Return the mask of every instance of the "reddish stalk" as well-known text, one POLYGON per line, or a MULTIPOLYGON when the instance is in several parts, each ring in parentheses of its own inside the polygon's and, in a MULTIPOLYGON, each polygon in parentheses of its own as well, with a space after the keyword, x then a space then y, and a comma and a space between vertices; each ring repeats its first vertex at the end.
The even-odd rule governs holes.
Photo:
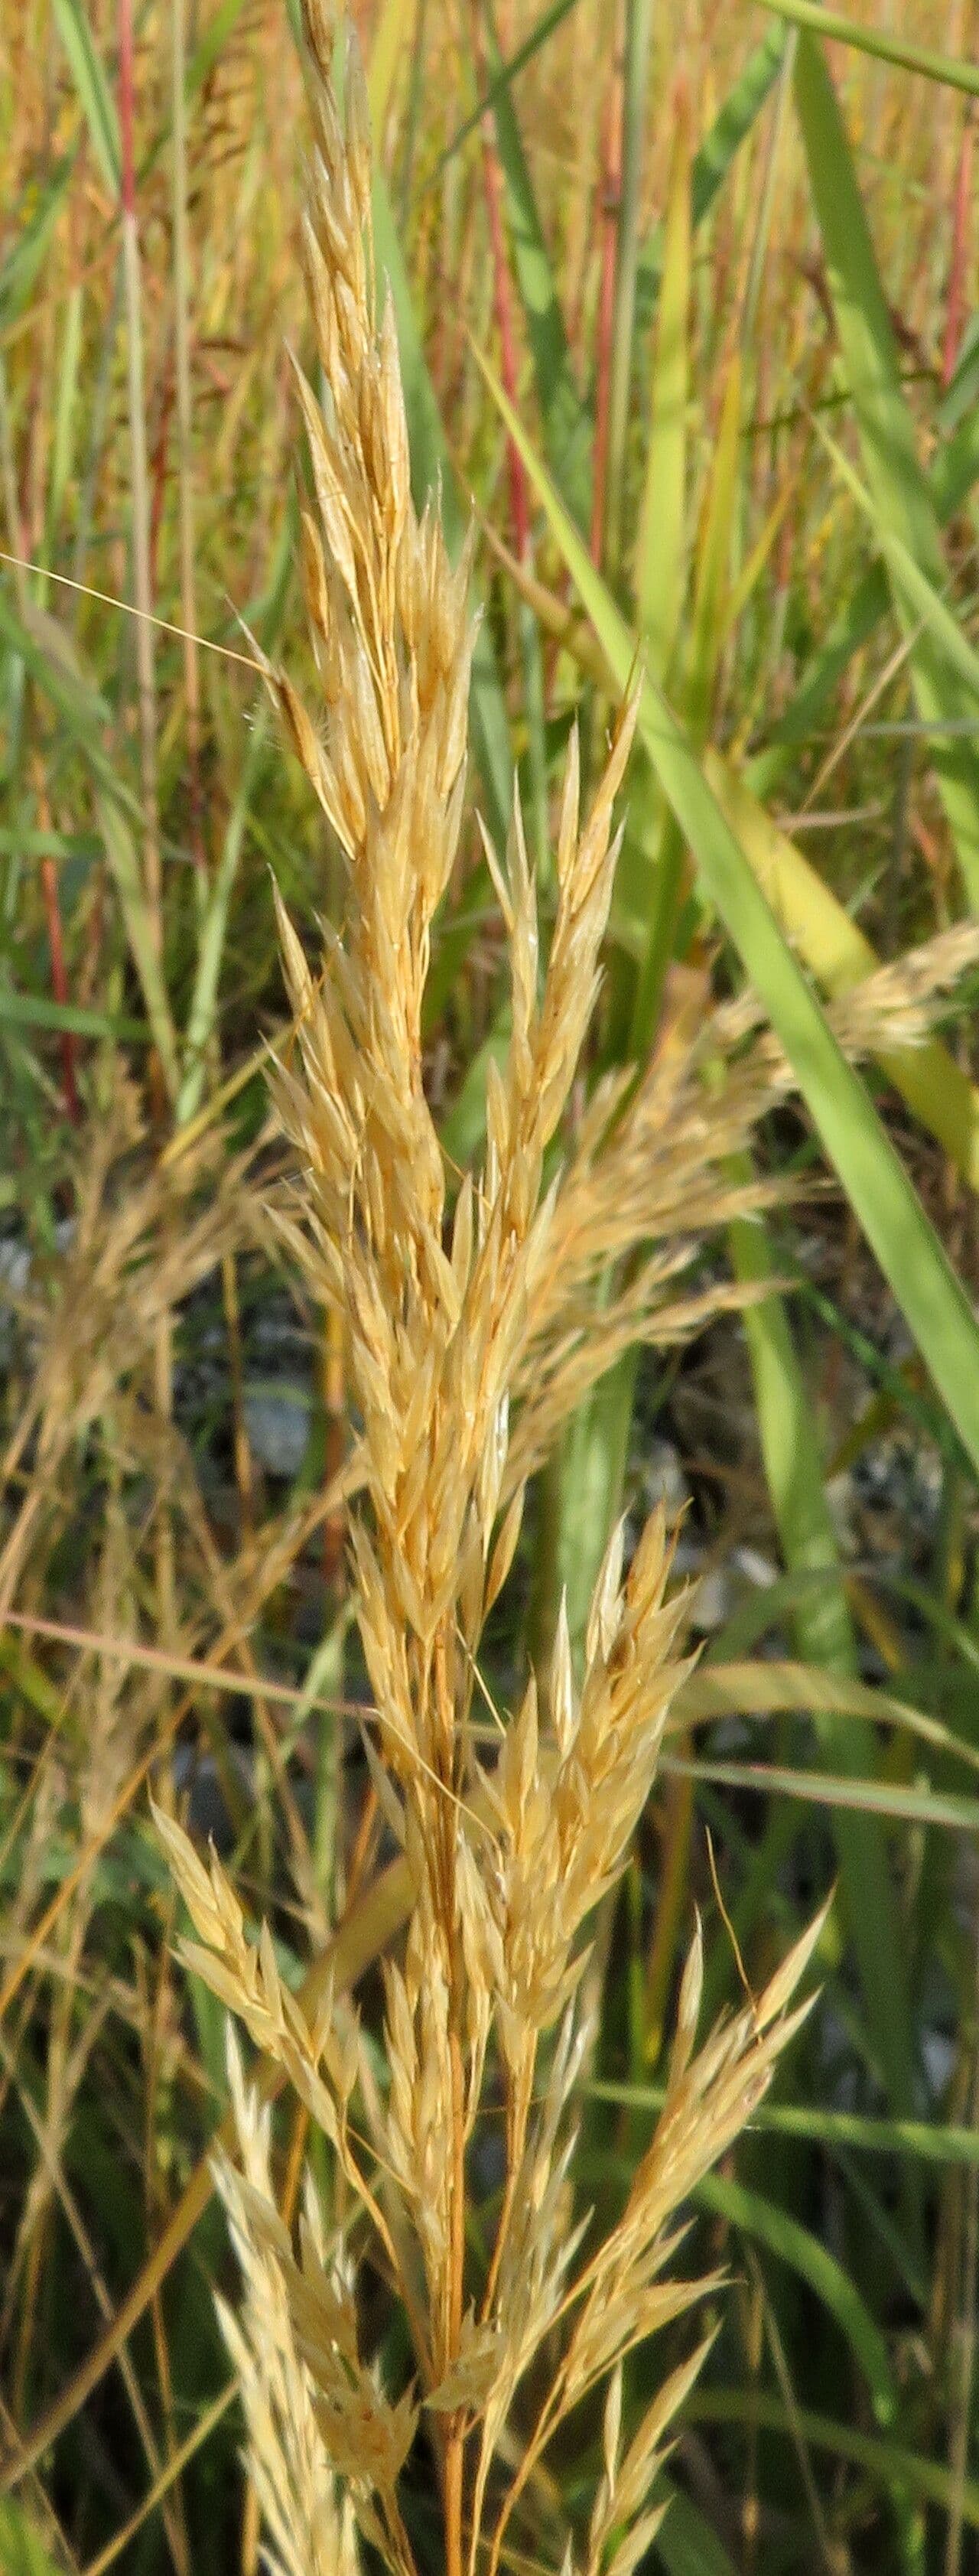
MULTIPOLYGON (((46 922, 51 970, 52 996, 60 1007, 67 1007, 70 998, 65 958, 56 864, 48 854, 40 862, 41 889, 46 922)), ((75 1074, 75 1036, 70 1029, 62 1029, 59 1039, 62 1071, 62 1084, 65 1112, 71 1123, 78 1125, 81 1113, 75 1074)))

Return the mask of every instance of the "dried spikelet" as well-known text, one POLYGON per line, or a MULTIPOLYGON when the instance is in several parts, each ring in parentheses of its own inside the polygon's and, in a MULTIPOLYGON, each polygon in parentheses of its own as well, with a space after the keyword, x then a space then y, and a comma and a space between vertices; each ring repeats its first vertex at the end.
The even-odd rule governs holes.
POLYGON ((443 1159, 422 1079, 422 1008, 433 919, 453 866, 462 813, 470 659, 469 560, 450 566, 436 508, 415 515, 392 307, 374 302, 366 115, 355 49, 347 47, 344 122, 331 87, 333 19, 323 0, 304 0, 316 142, 303 253, 325 395, 299 382, 318 511, 304 520, 302 564, 325 710, 324 739, 286 679, 273 679, 287 730, 340 842, 348 880, 343 936, 328 935, 318 983, 284 921, 283 958, 298 1025, 275 1095, 301 1170, 284 1222, 317 1296, 341 1311, 358 1436, 350 1559, 378 1726, 370 1755, 410 1873, 414 1903, 402 1960, 386 1967, 385 2080, 329 1995, 312 2029, 282 1980, 267 1929, 254 1941, 218 1861, 205 1868, 175 1825, 159 1822, 197 1937, 184 1953, 280 2069, 335 2152, 358 2239, 372 2245, 405 2313, 418 2379, 390 2400, 361 2356, 352 2287, 310 2181, 297 2252, 269 2192, 266 2134, 233 2073, 243 2175, 222 2175, 249 2292, 237 2345, 264 2508, 283 2566, 313 2565, 310 2474, 319 2461, 328 2503, 322 2548, 345 2546, 331 2478, 348 2492, 361 2533, 396 2576, 413 2566, 398 2503, 399 2472, 420 2424, 437 2454, 447 2576, 495 2568, 526 2484, 559 2423, 607 2377, 604 2461, 582 2565, 629 2574, 657 2527, 650 2490, 700 2352, 671 2367, 638 2428, 623 2444, 619 2368, 634 2344, 687 2314, 708 2284, 669 2277, 678 2209, 757 2104, 795 2019, 788 2005, 812 1949, 803 1942, 765 1994, 697 2048, 699 1945, 685 1975, 664 2111, 617 2225, 587 2254, 573 2187, 575 2097, 591 2040, 585 1926, 619 1875, 652 1785, 671 1702, 687 1671, 663 1521, 654 1516, 628 1565, 618 1530, 595 1589, 580 1675, 561 1616, 546 1691, 531 1680, 493 1768, 480 1760, 469 1721, 484 1619, 513 1561, 525 1479, 587 1376, 670 1309, 676 1329, 705 1293, 687 1280, 699 1229, 762 1197, 717 1189, 722 1172, 783 1079, 753 1019, 687 1011, 635 1092, 610 1083, 587 1109, 567 1168, 545 1181, 545 1159, 565 1117, 594 1001, 617 852, 612 812, 629 753, 634 711, 624 710, 591 811, 581 820, 578 745, 572 739, 557 835, 555 920, 545 961, 519 804, 503 860, 486 850, 508 938, 513 1020, 505 1060, 487 1076, 485 1157, 449 1209, 443 1159), (482 2264, 467 2239, 467 2159, 490 2068, 501 2091, 506 2166, 493 2243, 482 2264), (594 1287, 612 1273, 612 1294, 594 1359, 594 1287), (295 2391, 295 2441, 282 2419, 295 2391))

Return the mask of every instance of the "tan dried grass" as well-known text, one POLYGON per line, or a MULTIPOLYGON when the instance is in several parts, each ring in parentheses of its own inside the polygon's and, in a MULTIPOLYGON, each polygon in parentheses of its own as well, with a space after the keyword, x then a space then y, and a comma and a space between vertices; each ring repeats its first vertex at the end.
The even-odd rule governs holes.
POLYGON ((604 2468, 586 2530, 552 2533, 553 2563, 627 2576, 657 2527, 656 2474, 704 2345, 673 2364, 623 2447, 622 2362, 635 2345, 683 2316, 712 2284, 677 2277, 678 2211, 754 2110, 801 2015, 791 2004, 820 1925, 799 1943, 763 1995, 697 2045, 702 1963, 697 1933, 683 1979, 664 2110, 618 2221, 596 2247, 573 2203, 575 2099, 590 2048, 584 1929, 618 1876, 653 1782, 671 1700, 687 1672, 662 1516, 653 1517, 626 1569, 620 1528, 599 1574, 579 1676, 562 1614, 545 1691, 532 1680, 490 1766, 471 1719, 483 1625, 514 1559, 526 1480, 579 1395, 624 1341, 651 1330, 699 1229, 746 1203, 719 1176, 784 1077, 738 1016, 665 1050, 631 1098, 615 1083, 596 1095, 565 1170, 545 1186, 545 1158, 562 1125, 593 1009, 618 847, 611 820, 632 737, 626 709, 591 810, 581 821, 577 748, 570 753, 556 841, 556 921, 542 968, 535 892, 518 811, 504 866, 488 851, 509 945, 513 1027, 504 1067, 488 1072, 485 1161, 451 1194, 422 1074, 422 1008, 434 916, 453 868, 462 814, 470 659, 469 560, 450 566, 436 507, 415 517, 393 310, 374 307, 366 104, 356 49, 347 44, 342 122, 332 84, 333 17, 320 0, 306 0, 315 148, 303 244, 325 401, 299 379, 319 512, 302 516, 305 583, 327 722, 322 736, 287 680, 269 674, 296 748, 341 847, 349 880, 346 922, 315 979, 287 917, 279 920, 298 1043, 274 1090, 302 1175, 279 1227, 319 1299, 342 1315, 358 1434, 351 1548, 359 1619, 380 1731, 374 1778, 409 1867, 414 1899, 402 1959, 387 1963, 384 2082, 346 2005, 327 1988, 311 2023, 282 1979, 268 1926, 255 1944, 218 1858, 206 1869, 173 1821, 158 1819, 197 1936, 184 1955, 278 2068, 333 2151, 338 2181, 332 2224, 311 2179, 295 2236, 276 2208, 265 2123, 230 2055, 241 2169, 219 2171, 243 2268, 244 2313, 226 2327, 243 2383, 253 2472, 275 2564, 296 2576, 353 2566, 356 2528, 396 2576, 415 2567, 401 2506, 401 2471, 424 2430, 437 2467, 447 2576, 497 2567, 513 2519, 558 2427, 604 2385, 604 2468), (415 2354, 414 2382, 391 2394, 361 2351, 356 2268, 370 2253, 403 2308, 415 2354), (492 2247, 481 2266, 467 2243, 471 2148, 491 2074, 503 2091, 506 2170, 492 2247), (612 1268, 614 1292, 595 1333, 594 1285, 612 1268), (704 1082, 712 1051, 727 1058, 727 1082, 704 1082))

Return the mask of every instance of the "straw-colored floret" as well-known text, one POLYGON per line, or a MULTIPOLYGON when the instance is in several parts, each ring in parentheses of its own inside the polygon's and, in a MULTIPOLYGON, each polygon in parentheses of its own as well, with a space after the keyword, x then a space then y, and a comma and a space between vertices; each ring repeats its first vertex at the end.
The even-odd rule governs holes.
POLYGON ((357 1606, 377 1718, 382 1797, 412 1874, 413 1908, 402 1956, 386 1966, 385 2078, 350 2013, 328 1994, 312 2028, 281 1978, 267 1928, 256 1944, 218 1860, 205 1869, 176 1825, 160 1822, 197 1937, 186 1955, 281 2071, 335 2154, 343 2215, 328 2223, 311 2179, 297 2230, 279 2216, 270 2179, 268 2126, 230 2058, 241 2170, 220 2169, 245 2283, 243 2317, 225 2324, 244 2390, 250 2458, 274 2564, 289 2576, 351 2576, 355 2526, 397 2576, 414 2566, 399 2489, 407 2453, 434 2463, 448 2576, 495 2570, 552 2434, 604 2382, 603 2473, 578 2535, 554 2531, 550 2561, 628 2576, 658 2524, 655 2478, 701 2353, 687 2345, 624 2440, 621 2363, 633 2346, 682 2316, 708 2285, 676 2276, 677 2211, 754 2111, 797 2016, 788 2008, 815 1938, 801 1942, 764 1995, 698 2046, 700 1935, 685 1972, 664 2110, 612 2234, 587 2246, 573 2190, 574 2106, 591 2036, 583 1973, 589 1917, 617 1880, 652 1785, 672 1699, 687 1672, 663 1519, 654 1516, 627 1566, 618 1530, 595 1589, 580 1671, 562 1613, 546 1686, 531 1680, 492 1763, 470 1724, 483 1628, 517 1547, 524 1485, 582 1392, 627 1340, 694 1322, 701 1292, 685 1283, 702 1228, 749 1202, 728 1170, 782 1074, 745 1031, 682 1024, 637 1088, 600 1087, 555 1178, 547 1173, 593 1011, 618 849, 612 816, 630 748, 632 711, 622 715, 592 808, 582 818, 577 746, 572 738, 555 844, 555 914, 545 960, 519 809, 504 862, 486 847, 508 941, 513 1023, 504 1062, 487 1073, 485 1159, 452 1190, 423 1081, 422 1011, 434 918, 452 872, 462 819, 472 633, 468 557, 451 566, 435 504, 416 517, 391 298, 374 305, 366 103, 355 46, 346 45, 343 122, 332 85, 333 20, 309 0, 307 30, 316 145, 303 243, 324 398, 299 379, 318 510, 303 516, 303 567, 325 718, 320 731, 286 679, 273 680, 292 739, 344 855, 346 917, 315 978, 284 912, 279 920, 297 1041, 275 1090, 300 1173, 282 1228, 320 1299, 343 1316, 360 1494, 350 1542, 357 1606), (389 2392, 360 2348, 356 2264, 370 2254, 402 2307, 415 2359, 405 2386, 389 2392), (503 2182, 492 2242, 480 2251, 466 2231, 470 2144, 490 2086, 502 2104, 503 2182))

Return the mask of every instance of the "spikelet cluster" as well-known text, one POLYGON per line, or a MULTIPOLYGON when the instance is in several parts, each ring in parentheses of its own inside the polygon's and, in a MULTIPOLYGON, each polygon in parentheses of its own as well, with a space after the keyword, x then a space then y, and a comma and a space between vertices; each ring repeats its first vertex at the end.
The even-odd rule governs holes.
MULTIPOLYGON (((301 1176, 283 1227, 319 1298, 341 1312, 358 1443, 352 1577, 377 1719, 375 1778, 410 1871, 413 1905, 402 1955, 387 1965, 384 2075, 347 2006, 327 1991, 312 2025, 282 1981, 267 1928, 256 1944, 217 1858, 206 1869, 176 1826, 160 1822, 197 1937, 187 1956, 283 2076, 333 2150, 339 2185, 332 2227, 310 2179, 299 2228, 286 2227, 271 2189, 268 2130, 230 2056, 241 2170, 220 2172, 244 2275, 243 2312, 226 2326, 244 2390, 251 2460, 275 2564, 291 2576, 350 2576, 358 2532, 397 2576, 414 2567, 400 2488, 405 2461, 434 2482, 449 2576, 496 2566, 548 2445, 569 2414, 605 2386, 603 2471, 589 2521, 547 2545, 553 2563, 629 2576, 660 2515, 651 2490, 698 2352, 670 2371, 624 2443, 621 2364, 630 2349, 690 2309, 705 2285, 676 2276, 677 2211, 756 2106, 799 2015, 790 2002, 815 1938, 803 1941, 763 1996, 698 2046, 699 1939, 684 1978, 664 2112, 613 2233, 596 2249, 573 2202, 574 2102, 591 2037, 584 1971, 588 1919, 616 1880, 653 1781, 671 1701, 686 1673, 662 1519, 652 1520, 627 1568, 617 1532, 597 1583, 579 1672, 562 1614, 546 1683, 531 1682, 492 1762, 471 1723, 481 1635, 516 1548, 525 1483, 571 1406, 621 1341, 650 1328, 708 1213, 710 1149, 699 1194, 684 1193, 670 1126, 708 1131, 700 1031, 630 1095, 612 1084, 592 1104, 564 1173, 546 1178, 593 1009, 618 847, 612 821, 633 725, 626 710, 590 811, 581 817, 577 749, 572 741, 556 837, 554 927, 542 962, 535 889, 518 810, 504 862, 487 850, 509 947, 513 1023, 504 1064, 488 1068, 485 1158, 452 1195, 423 1081, 422 1008, 434 916, 453 869, 463 806, 471 635, 468 560, 452 568, 435 506, 415 515, 392 304, 374 294, 366 106, 356 48, 346 47, 342 120, 332 84, 333 24, 310 0, 306 19, 315 146, 303 240, 323 399, 299 378, 318 511, 302 515, 305 582, 325 717, 320 731, 285 678, 272 678, 292 739, 344 855, 346 920, 314 977, 288 919, 279 917, 296 1037, 275 1091, 301 1176), (387 2389, 360 2341, 355 2265, 375 2260, 403 2310, 414 2362, 403 2387, 387 2389), (479 2255, 466 2230, 474 2128, 491 2083, 502 2104, 504 2175, 492 2242, 479 2255), (665 1215, 658 1252, 638 1263, 593 1334, 595 1278, 657 1236, 654 1171, 665 1215)), ((771 1064, 718 1105, 717 1170, 780 1084, 771 1064)))

